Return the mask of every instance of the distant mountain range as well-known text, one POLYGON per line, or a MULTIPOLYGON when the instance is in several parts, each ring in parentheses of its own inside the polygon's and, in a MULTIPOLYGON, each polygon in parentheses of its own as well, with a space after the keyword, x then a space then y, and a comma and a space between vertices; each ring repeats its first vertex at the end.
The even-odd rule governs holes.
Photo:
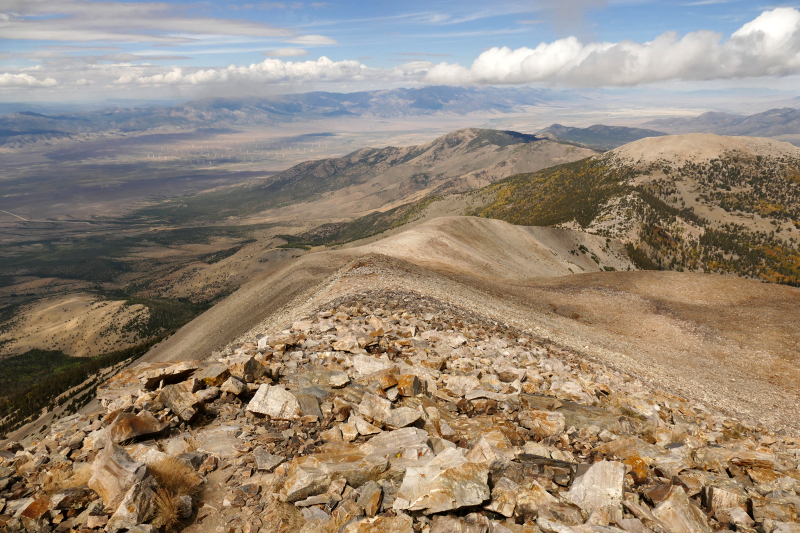
MULTIPOLYGON (((525 87, 511 88, 431 86, 420 88, 365 91, 350 93, 315 92, 261 97, 210 98, 173 105, 163 102, 147 106, 137 101, 120 101, 121 105, 101 109, 58 112, 43 106, 24 108, 22 104, 1 104, 0 113, 0 143, 103 133, 134 133, 154 130, 189 131, 212 128, 218 130, 251 126, 275 126, 294 121, 355 117, 386 117, 452 115, 462 116, 477 113, 507 114, 524 111, 527 107, 585 98, 571 92, 525 87)), ((782 108, 747 116, 716 112, 705 113, 697 117, 666 118, 649 121, 640 128, 598 125, 585 128, 577 128, 554 124, 538 133, 605 151, 642 138, 667 134, 702 133, 772 137, 800 144, 800 109, 782 108)))
POLYGON ((176 106, 126 107, 112 107, 98 110, 56 114, 48 114, 31 111, 20 111, 0 116, 0 138, 27 135, 68 135, 109 131, 134 132, 166 127, 174 130, 262 125, 275 125, 296 120, 309 120, 343 117, 373 116, 378 117, 409 116, 425 116, 439 114, 463 115, 480 112, 510 113, 562 97, 554 91, 525 88, 476 88, 434 86, 416 89, 399 89, 341 93, 316 92, 265 97, 213 98, 187 102, 176 106))
POLYGON ((559 140, 577 143, 603 151, 610 150, 631 142, 648 137, 654 137, 667 135, 666 133, 649 129, 599 125, 595 125, 585 128, 569 127, 558 124, 554 124, 537 133, 551 136, 559 140))
POLYGON ((800 135, 800 109, 790 108, 780 108, 746 116, 717 112, 710 112, 702 114, 696 117, 659 119, 646 122, 643 126, 673 134, 696 133, 711 133, 719 135, 764 137, 777 137, 785 135, 800 135))

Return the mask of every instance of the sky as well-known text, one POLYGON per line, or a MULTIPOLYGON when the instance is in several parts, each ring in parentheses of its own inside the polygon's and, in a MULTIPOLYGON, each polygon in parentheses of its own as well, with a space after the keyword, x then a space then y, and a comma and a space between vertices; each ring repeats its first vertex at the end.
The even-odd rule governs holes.
POLYGON ((543 86, 569 88, 657 87, 685 90, 732 88, 760 88, 792 91, 800 88, 800 2, 761 3, 757 0, 561 0, 557 2, 492 0, 422 1, 333 0, 316 2, 198 1, 0 0, 0 101, 79 101, 125 99, 182 99, 210 96, 261 95, 318 90, 344 92, 384 88, 441 85, 543 86))

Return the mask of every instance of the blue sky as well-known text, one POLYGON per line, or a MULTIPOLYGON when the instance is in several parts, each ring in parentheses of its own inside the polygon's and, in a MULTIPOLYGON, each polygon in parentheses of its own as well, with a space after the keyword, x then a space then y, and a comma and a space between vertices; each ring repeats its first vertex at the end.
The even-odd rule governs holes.
POLYGON ((431 84, 544 84, 569 87, 635 86, 687 82, 696 88, 734 79, 737 86, 791 87, 800 69, 800 3, 784 2, 766 4, 735 0, 665 1, 563 0, 559 2, 465 1, 188 2, 180 1, 1 0, 0 5, 0 100, 131 97, 176 98, 198 94, 294 91, 308 89, 348 90, 431 84))

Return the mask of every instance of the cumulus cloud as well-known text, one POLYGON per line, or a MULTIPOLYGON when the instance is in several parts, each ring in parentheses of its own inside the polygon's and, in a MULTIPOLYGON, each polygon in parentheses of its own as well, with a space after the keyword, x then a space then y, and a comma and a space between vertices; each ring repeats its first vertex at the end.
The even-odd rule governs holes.
POLYGON ((43 80, 38 79, 26 73, 11 74, 7 72, 0 75, 0 87, 13 87, 17 88, 42 87, 54 87, 58 84, 56 80, 48 77, 43 80))
POLYGON ((546 82, 576 86, 628 86, 670 80, 705 80, 788 75, 800 73, 800 10, 793 8, 778 8, 765 12, 739 29, 726 41, 719 32, 697 31, 681 36, 674 32, 668 32, 645 44, 631 41, 582 43, 574 36, 528 48, 495 47, 483 52, 469 68, 456 64, 440 63, 429 70, 422 81, 441 84, 516 84, 536 82, 546 82))
POLYGON ((306 53, 304 47, 268 50, 263 61, 249 65, 211 66, 200 68, 181 65, 165 66, 141 60, 171 59, 167 56, 145 56, 141 54, 111 53, 92 62, 81 56, 46 59, 37 67, 8 71, 0 77, 0 87, 23 92, 32 88, 94 86, 96 91, 107 91, 110 86, 120 92, 150 91, 154 87, 166 94, 220 93, 242 91, 257 92, 261 86, 287 86, 309 88, 332 82, 353 90, 360 85, 373 87, 403 84, 428 83, 457 85, 480 84, 523 84, 540 82, 571 86, 630 86, 670 80, 719 80, 800 74, 800 9, 778 8, 763 13, 726 38, 712 31, 697 31, 682 35, 669 31, 644 44, 631 41, 584 43, 574 36, 528 48, 495 47, 480 54, 470 66, 444 62, 436 64, 430 61, 432 53, 408 53, 401 56, 412 60, 391 68, 372 68, 362 63, 363 58, 334 61, 325 56, 305 61, 286 60, 306 53))

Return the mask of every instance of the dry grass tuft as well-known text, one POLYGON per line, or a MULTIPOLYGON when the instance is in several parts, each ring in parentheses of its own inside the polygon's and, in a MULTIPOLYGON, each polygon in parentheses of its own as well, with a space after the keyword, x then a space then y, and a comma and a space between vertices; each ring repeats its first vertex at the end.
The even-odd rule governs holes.
POLYGON ((263 514, 261 516, 263 523, 263 528, 270 532, 279 533, 295 533, 299 531, 306 522, 299 510, 292 504, 281 502, 274 493, 268 497, 263 514))
POLYGON ((154 501, 155 505, 155 515, 152 522, 153 525, 166 531, 172 531, 177 530, 180 523, 179 510, 179 503, 175 495, 168 490, 163 488, 159 488, 156 493, 154 501))
POLYGON ((192 467, 183 461, 174 457, 167 457, 167 458, 148 464, 148 469, 161 488, 175 496, 180 496, 187 495, 195 498, 201 490, 201 486, 202 480, 192 467))
POLYGON ((85 467, 75 471, 66 465, 58 464, 46 473, 41 488, 46 494, 51 495, 65 489, 86 486, 91 475, 91 468, 85 467))

